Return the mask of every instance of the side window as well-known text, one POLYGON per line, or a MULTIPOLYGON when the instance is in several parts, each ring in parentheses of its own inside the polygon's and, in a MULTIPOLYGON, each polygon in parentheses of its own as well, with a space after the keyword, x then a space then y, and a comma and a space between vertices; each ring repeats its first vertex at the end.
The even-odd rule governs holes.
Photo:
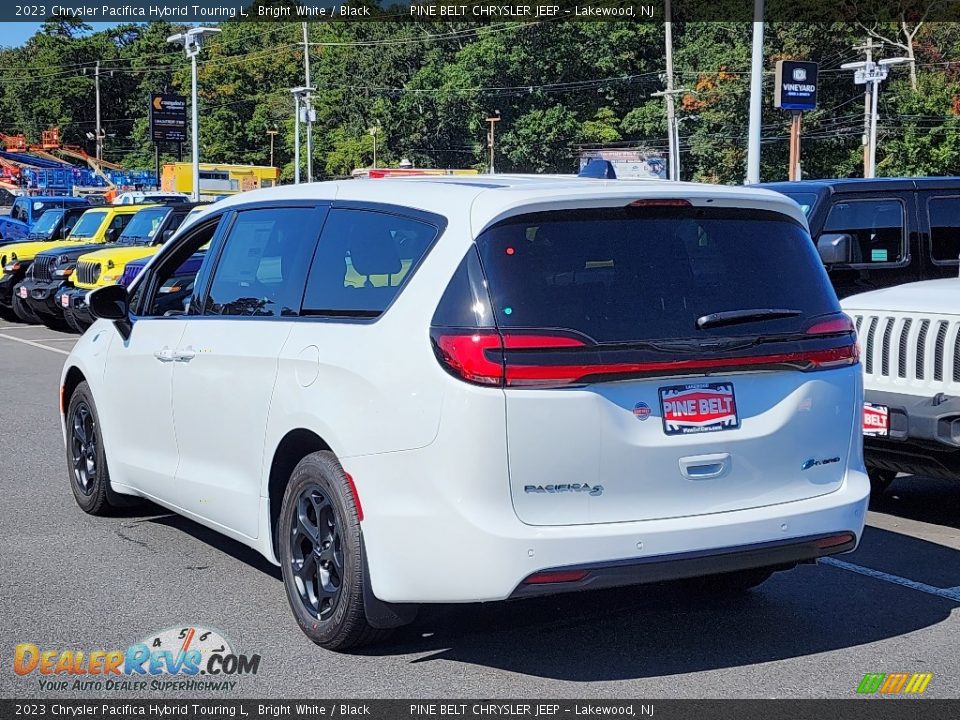
POLYGON ((303 303, 303 314, 316 316, 377 317, 385 310, 409 278, 411 272, 426 253, 438 235, 438 227, 418 220, 376 211, 344 209, 332 209, 329 215, 312 264, 303 303))
POLYGON ((133 216, 132 214, 119 214, 114 217, 111 222, 108 229, 111 229, 115 231, 115 236, 118 237, 122 232, 133 216))
POLYGON ((153 281, 139 283, 130 304, 134 308, 140 308, 144 294, 150 294, 142 304, 141 317, 159 317, 177 315, 183 315, 188 312, 197 276, 203 262, 208 245, 213 238, 219 223, 219 219, 198 228, 183 244, 178 245, 177 249, 166 256, 156 270, 153 281))
POLYGON ((929 199, 927 207, 929 220, 931 240, 931 256, 934 261, 942 263, 957 263, 960 256, 960 197, 936 197, 929 199))
POLYGON ((292 208, 276 207, 239 212, 230 230, 215 269, 208 297, 204 305, 203 315, 231 315, 269 317, 297 315, 307 266, 314 251, 319 230, 320 213, 312 208, 292 208))
POLYGON ((17 200, 14 204, 11 214, 12 219, 24 222, 28 221, 26 204, 23 201, 17 200))
POLYGON ((894 199, 881 200, 837 200, 831 208, 823 228, 823 233, 846 233, 853 237, 853 257, 852 264, 874 264, 897 263, 905 258, 904 212, 902 203, 894 199))
POLYGON ((68 212, 63 221, 63 228, 60 233, 65 237, 67 236, 83 212, 71 213, 68 212))

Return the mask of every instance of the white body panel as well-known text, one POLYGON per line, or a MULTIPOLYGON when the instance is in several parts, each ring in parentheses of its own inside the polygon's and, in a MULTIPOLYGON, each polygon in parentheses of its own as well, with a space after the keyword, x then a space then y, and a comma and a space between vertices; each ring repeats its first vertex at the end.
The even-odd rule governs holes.
POLYGON ((610 384, 575 390, 508 390, 472 386, 450 376, 438 363, 429 340, 430 319, 449 280, 480 230, 506 215, 548 208, 622 205, 634 199, 685 197, 695 204, 772 209, 807 225, 797 205, 774 192, 673 183, 488 177, 473 181, 441 179, 372 180, 292 186, 248 193, 217 204, 218 210, 248 201, 333 199, 393 203, 444 215, 449 226, 385 315, 372 323, 192 318, 136 321, 129 345, 102 319, 78 343, 64 367, 81 371, 91 386, 102 419, 111 478, 118 492, 139 493, 247 544, 274 561, 268 477, 277 447, 288 433, 305 428, 324 440, 354 479, 365 516, 362 525, 374 594, 388 602, 466 602, 506 598, 529 573, 545 568, 683 553, 843 532, 861 536, 869 486, 864 472, 856 410, 862 398, 858 366, 810 374, 778 373, 733 376, 743 417, 742 432, 666 438, 658 416, 657 387, 701 380, 703 376, 610 384), (599 497, 556 495, 537 505, 516 486, 571 481, 601 482, 610 489, 599 497), (677 458, 730 455, 730 470, 713 479, 691 479, 677 458), (164 347, 195 353, 188 362, 163 363, 152 355, 164 347), (800 472, 805 458, 841 456, 835 465, 800 472), (631 415, 632 403, 645 398, 654 413, 644 424, 631 415), (640 484, 634 483, 638 466, 645 470, 640 484))

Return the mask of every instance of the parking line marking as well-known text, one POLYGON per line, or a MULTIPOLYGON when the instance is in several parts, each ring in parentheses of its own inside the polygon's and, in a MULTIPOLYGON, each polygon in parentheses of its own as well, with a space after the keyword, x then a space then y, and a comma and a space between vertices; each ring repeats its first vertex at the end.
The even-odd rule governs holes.
POLYGON ((69 355, 71 352, 62 349, 50 347, 37 342, 11 336, 6 334, 0 333, 0 338, 28 345, 64 355, 69 355))
POLYGON ((818 559, 818 564, 827 565, 898 585, 956 602, 960 603, 960 586, 951 588, 941 588, 870 568, 827 557, 818 559))

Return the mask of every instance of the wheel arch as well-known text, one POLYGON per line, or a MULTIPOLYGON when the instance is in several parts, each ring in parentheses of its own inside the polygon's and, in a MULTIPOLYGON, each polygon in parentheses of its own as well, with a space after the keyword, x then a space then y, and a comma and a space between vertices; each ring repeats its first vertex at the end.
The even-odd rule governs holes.
POLYGON ((86 377, 77 365, 71 365, 64 375, 61 387, 60 412, 62 417, 64 417, 71 397, 76 389, 81 383, 86 381, 86 377))
POLYGON ((322 451, 332 451, 330 445, 319 435, 313 431, 303 428, 297 428, 287 432, 279 442, 273 454, 271 461, 267 486, 267 493, 269 513, 269 538, 274 557, 279 559, 279 549, 277 543, 277 529, 284 492, 294 469, 303 458, 312 453, 322 451))

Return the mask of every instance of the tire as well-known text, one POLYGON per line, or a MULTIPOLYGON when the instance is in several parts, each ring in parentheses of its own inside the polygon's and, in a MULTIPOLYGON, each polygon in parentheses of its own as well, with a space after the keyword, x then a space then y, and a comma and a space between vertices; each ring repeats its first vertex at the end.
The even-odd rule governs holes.
POLYGON ((330 650, 345 650, 373 643, 386 637, 391 631, 374 628, 367 621, 364 606, 364 591, 367 583, 359 519, 346 474, 333 454, 325 451, 306 456, 295 468, 285 491, 278 524, 277 541, 285 589, 292 612, 304 633, 317 645, 330 650))
POLYGON ((73 313, 68 310, 64 311, 64 319, 66 323, 70 330, 76 333, 81 334, 85 331, 79 324, 73 313))
POLYGON ((0 319, 10 322, 15 322, 17 318, 11 306, 10 308, 0 305, 0 319))
POLYGON ((870 494, 871 500, 878 500, 887 490, 897 476, 897 472, 889 470, 883 470, 876 468, 868 468, 868 474, 871 489, 870 494))
POLYGON ((29 324, 41 324, 41 320, 29 307, 25 301, 15 293, 12 298, 12 305, 13 311, 19 321, 29 324))
POLYGON ((93 515, 107 515, 123 504, 116 493, 111 489, 100 424, 90 388, 86 382, 81 382, 71 395, 66 414, 66 428, 67 432, 66 457, 71 488, 77 503, 86 513, 93 515))
POLYGON ((64 318, 44 315, 40 318, 43 325, 52 330, 60 332, 70 332, 72 329, 64 318))
POLYGON ((727 573, 691 578, 682 581, 688 590, 701 594, 720 595, 735 595, 744 593, 762 584, 770 578, 778 568, 756 568, 727 573))

